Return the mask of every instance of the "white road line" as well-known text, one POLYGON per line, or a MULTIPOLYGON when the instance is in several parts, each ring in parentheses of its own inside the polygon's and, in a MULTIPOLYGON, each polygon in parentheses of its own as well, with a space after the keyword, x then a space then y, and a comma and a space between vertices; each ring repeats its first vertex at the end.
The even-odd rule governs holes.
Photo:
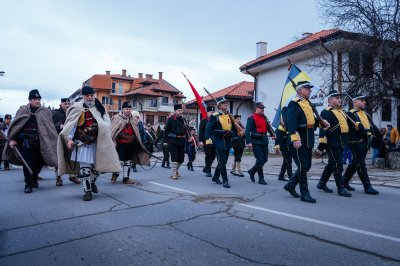
POLYGON ((160 186, 175 190, 183 192, 194 195, 199 195, 199 193, 193 192, 191 191, 178 188, 166 185, 154 182, 149 182, 149 183, 160 186))
POLYGON ((292 218, 305 221, 323 225, 341 229, 357 233, 375 237, 384 239, 389 240, 400 243, 400 238, 393 237, 377 233, 362 230, 345 226, 328 222, 323 221, 305 217, 291 214, 264 208, 251 205, 239 203, 238 205, 239 205, 250 208, 267 212, 292 218))

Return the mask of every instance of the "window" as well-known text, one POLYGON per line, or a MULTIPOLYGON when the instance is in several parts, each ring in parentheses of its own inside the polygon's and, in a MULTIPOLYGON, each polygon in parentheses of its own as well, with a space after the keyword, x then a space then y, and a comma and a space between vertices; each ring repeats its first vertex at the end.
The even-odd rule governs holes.
POLYGON ((161 101, 161 105, 168 105, 168 97, 162 97, 161 101))
POLYGON ((134 98, 131 103, 132 104, 132 108, 137 108, 137 102, 134 98))
POLYGON ((147 99, 147 106, 150 107, 157 107, 157 99, 147 99))
POLYGON ((165 123, 167 118, 166 116, 158 116, 158 123, 165 123))
POLYGON ((102 104, 109 104, 109 97, 106 96, 102 96, 102 104))
POLYGON ((112 84, 112 91, 110 92, 115 93, 115 89, 116 87, 114 81, 112 84))
POLYGON ((384 99, 382 103, 382 121, 390 121, 392 120, 392 116, 391 101, 390 99, 384 99))
POLYGON ((349 75, 351 75, 356 76, 360 74, 360 54, 356 52, 350 52, 349 55, 349 75))
POLYGON ((123 91, 122 90, 122 83, 119 83, 119 86, 118 91, 121 95, 123 91))
POLYGON ((111 96, 109 99, 109 104, 112 105, 113 105, 113 98, 111 96))
POLYGON ((374 69, 373 67, 374 59, 373 55, 369 54, 364 54, 363 57, 363 74, 369 77, 372 77, 373 75, 374 69))
POLYGON ((154 115, 146 115, 146 123, 145 124, 155 125, 154 124, 154 115))
POLYGON ((118 110, 121 110, 122 108, 122 101, 121 97, 118 97, 118 110))
POLYGON ((178 102, 177 100, 173 100, 173 104, 175 105, 179 103, 178 102))

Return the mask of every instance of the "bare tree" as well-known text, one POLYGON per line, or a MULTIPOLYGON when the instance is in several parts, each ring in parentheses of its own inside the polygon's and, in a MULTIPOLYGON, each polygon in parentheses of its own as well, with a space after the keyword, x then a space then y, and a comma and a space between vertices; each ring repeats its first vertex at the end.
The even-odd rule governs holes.
POLYGON ((317 5, 323 19, 329 24, 340 29, 340 37, 330 43, 328 47, 335 47, 339 51, 334 61, 321 42, 321 47, 316 48, 315 52, 322 56, 310 65, 327 73, 333 69, 338 75, 325 81, 325 88, 340 84, 350 94, 362 94, 367 96, 370 110, 375 111, 390 97, 400 98, 400 0, 317 0, 317 5))

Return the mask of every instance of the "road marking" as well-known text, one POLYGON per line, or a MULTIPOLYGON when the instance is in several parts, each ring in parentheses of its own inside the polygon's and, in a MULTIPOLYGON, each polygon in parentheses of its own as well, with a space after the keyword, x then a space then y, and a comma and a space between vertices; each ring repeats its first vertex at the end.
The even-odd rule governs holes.
POLYGON ((175 190, 187 193, 194 195, 199 195, 199 193, 193 192, 191 191, 178 188, 166 185, 154 182, 149 182, 149 183, 160 186, 175 190))
POLYGON ((254 209, 272 213, 296 219, 310 222, 323 225, 332 227, 357 233, 375 237, 384 239, 389 240, 400 243, 400 238, 393 237, 377 233, 371 232, 350 227, 332 223, 319 220, 305 217, 291 214, 277 211, 256 206, 240 203, 238 205, 254 209))

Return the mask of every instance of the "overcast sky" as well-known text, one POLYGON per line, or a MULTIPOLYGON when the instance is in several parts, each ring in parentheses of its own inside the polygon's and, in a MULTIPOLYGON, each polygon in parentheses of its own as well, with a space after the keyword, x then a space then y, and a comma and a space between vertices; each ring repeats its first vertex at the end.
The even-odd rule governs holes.
POLYGON ((6 0, 1 2, 0 71, 6 72, 0 79, 0 115, 7 113, 14 114, 19 106, 27 103, 28 91, 38 88, 46 105, 57 106, 60 98, 69 96, 94 74, 103 74, 107 69, 114 73, 121 73, 121 69, 127 69, 127 74, 134 76, 139 72, 157 75, 159 71, 164 72, 164 78, 187 96, 187 101, 194 98, 187 83, 181 74, 181 70, 185 73, 202 95, 204 86, 213 92, 244 80, 252 81, 251 77, 240 73, 239 66, 255 58, 256 42, 267 41, 269 53, 289 43, 304 32, 315 32, 328 28, 319 17, 314 0, 295 1, 255 0, 244 1, 234 0, 192 1, 180 0, 104 1, 55 1, 38 0, 32 1, 6 0))

